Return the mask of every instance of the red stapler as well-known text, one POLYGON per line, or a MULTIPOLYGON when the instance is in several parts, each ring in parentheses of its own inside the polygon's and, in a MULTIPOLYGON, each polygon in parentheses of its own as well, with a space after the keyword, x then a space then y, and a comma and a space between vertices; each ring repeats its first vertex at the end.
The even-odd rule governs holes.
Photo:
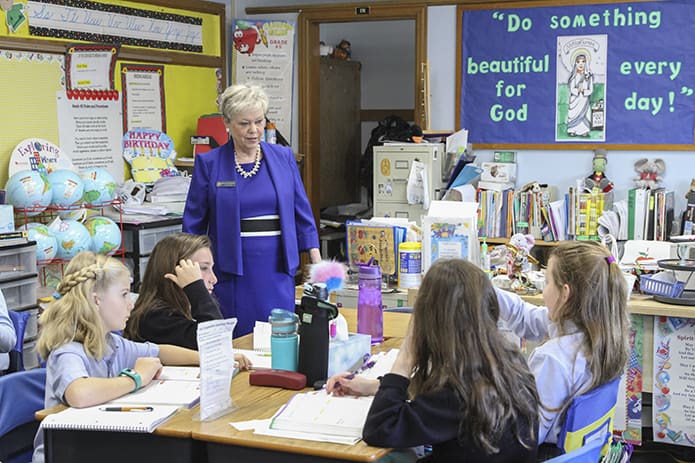
POLYGON ((249 374, 249 384, 257 386, 271 386, 294 390, 299 390, 306 387, 306 376, 301 373, 290 371, 269 369, 271 370, 260 370, 254 371, 249 374))

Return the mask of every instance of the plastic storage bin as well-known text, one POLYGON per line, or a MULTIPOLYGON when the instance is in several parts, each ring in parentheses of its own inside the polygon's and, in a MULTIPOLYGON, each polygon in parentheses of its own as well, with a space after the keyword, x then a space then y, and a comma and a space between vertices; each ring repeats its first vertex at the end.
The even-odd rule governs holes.
POLYGON ((20 244, 15 245, 0 247, 0 281, 34 275, 37 273, 36 254, 36 244, 20 244))
POLYGON ((30 276, 32 277, 13 281, 3 282, 0 283, 0 289, 4 296, 8 310, 20 310, 36 306, 37 302, 37 292, 38 282, 37 273, 30 276))
POLYGON ((136 252, 142 255, 150 254, 156 243, 164 237, 182 231, 182 225, 180 224, 156 227, 136 229, 124 228, 124 245, 126 252, 132 253, 136 252))
POLYGON ((640 277, 640 289, 643 293, 655 295, 672 298, 679 298, 682 294, 684 289, 685 283, 681 281, 671 282, 656 280, 653 275, 642 274, 640 277))

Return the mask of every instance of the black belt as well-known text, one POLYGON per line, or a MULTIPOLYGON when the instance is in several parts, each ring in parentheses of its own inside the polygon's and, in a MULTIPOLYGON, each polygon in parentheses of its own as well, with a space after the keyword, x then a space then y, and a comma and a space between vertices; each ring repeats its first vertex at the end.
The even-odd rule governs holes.
POLYGON ((267 232, 271 232, 280 231, 280 219, 241 219, 241 233, 267 232))

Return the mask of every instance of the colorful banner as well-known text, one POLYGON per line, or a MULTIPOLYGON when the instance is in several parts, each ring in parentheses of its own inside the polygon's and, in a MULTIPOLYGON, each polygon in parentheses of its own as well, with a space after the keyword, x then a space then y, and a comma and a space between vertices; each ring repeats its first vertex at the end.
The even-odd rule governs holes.
POLYGON ((461 127, 467 129, 471 143, 505 143, 528 144, 564 143, 663 144, 694 144, 695 118, 695 42, 683 38, 695 36, 695 9, 690 1, 645 2, 464 11, 461 31, 461 99, 459 103, 461 127))
POLYGON ((630 317, 631 326, 630 333, 630 356, 626 370, 621 380, 614 421, 614 435, 621 440, 641 445, 642 439, 642 392, 643 370, 643 352, 644 322, 645 316, 633 314, 630 317))

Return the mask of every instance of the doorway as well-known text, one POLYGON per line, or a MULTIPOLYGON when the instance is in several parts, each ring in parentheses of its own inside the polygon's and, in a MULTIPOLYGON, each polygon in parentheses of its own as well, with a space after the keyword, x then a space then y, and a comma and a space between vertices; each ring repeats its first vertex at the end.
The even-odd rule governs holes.
MULTIPOLYGON (((298 41, 298 111, 299 151, 304 154, 304 184, 315 215, 318 220, 321 202, 320 182, 321 170, 321 147, 320 68, 320 24, 374 21, 415 20, 415 62, 413 72, 414 78, 413 93, 414 97, 413 122, 424 127, 424 82, 422 78, 422 63, 426 62, 427 10, 426 5, 380 5, 358 6, 354 5, 330 5, 308 8, 300 13, 297 21, 298 41)), ((375 113, 374 119, 379 120, 388 114, 378 117, 375 113)))

